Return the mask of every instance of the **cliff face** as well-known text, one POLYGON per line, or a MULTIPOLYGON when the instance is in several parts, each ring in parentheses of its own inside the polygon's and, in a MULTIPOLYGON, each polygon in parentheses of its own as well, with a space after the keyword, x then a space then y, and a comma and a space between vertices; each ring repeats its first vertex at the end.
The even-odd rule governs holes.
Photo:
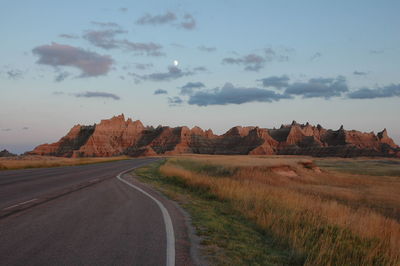
POLYGON ((395 156, 400 157, 400 149, 388 135, 386 129, 376 135, 372 132, 366 133, 353 130, 347 131, 342 127, 338 130, 331 130, 325 129, 319 125, 315 126, 308 124, 299 124, 294 121, 289 125, 283 125, 278 129, 268 129, 256 127, 234 127, 222 135, 215 135, 210 129, 205 131, 198 127, 190 129, 186 126, 173 128, 160 126, 156 128, 146 127, 139 121, 125 120, 125 116, 121 115, 107 120, 102 120, 98 125, 88 126, 75 125, 67 135, 55 143, 39 145, 30 154, 63 156, 68 157, 103 156, 111 156, 125 154, 133 156, 149 156, 161 154, 176 154, 187 153, 210 154, 237 154, 270 155, 277 154, 350 157, 359 156, 395 156))
POLYGON ((50 144, 46 144, 40 145, 33 150, 30 154, 45 155, 59 156, 64 157, 69 157, 73 156, 74 151, 78 150, 83 145, 87 142, 88 138, 92 135, 94 131, 96 126, 87 126, 75 125, 68 133, 67 135, 62 138, 57 142, 50 144))

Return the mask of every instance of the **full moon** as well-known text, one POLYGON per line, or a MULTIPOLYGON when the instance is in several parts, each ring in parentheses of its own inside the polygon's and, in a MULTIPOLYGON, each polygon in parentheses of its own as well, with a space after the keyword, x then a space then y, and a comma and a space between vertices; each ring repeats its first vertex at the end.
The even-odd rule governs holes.
POLYGON ((178 60, 174 60, 173 63, 174 66, 178 66, 179 63, 178 60))

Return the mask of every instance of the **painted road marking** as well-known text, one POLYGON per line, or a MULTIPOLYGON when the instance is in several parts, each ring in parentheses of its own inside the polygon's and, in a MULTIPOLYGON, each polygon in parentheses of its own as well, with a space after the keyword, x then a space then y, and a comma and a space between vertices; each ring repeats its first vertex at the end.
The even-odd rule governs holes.
POLYGON ((7 210, 18 206, 26 204, 30 202, 32 202, 37 200, 39 199, 34 198, 36 199, 33 199, 20 203, 4 208, 3 210, 7 210))
POLYGON ((145 195, 150 198, 157 204, 160 209, 162 213, 166 231, 167 249, 166 260, 166 266, 174 266, 175 264, 175 242, 174 231, 172 221, 170 216, 167 210, 161 202, 148 193, 142 189, 132 184, 124 179, 120 176, 134 169, 138 167, 136 167, 131 169, 124 171, 117 175, 117 178, 122 182, 135 189, 139 191, 145 195))

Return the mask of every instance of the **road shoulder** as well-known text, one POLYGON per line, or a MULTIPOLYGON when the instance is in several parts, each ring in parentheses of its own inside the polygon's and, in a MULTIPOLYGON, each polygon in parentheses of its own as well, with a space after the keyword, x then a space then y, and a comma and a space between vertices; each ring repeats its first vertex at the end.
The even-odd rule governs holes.
POLYGON ((176 265, 209 265, 206 261, 199 256, 199 238, 196 236, 195 231, 192 225, 190 216, 184 209, 180 207, 178 203, 168 198, 156 187, 149 184, 140 182, 137 175, 133 171, 123 175, 123 179, 127 180, 130 183, 140 188, 158 200, 165 206, 171 217, 175 234, 175 247, 176 265))

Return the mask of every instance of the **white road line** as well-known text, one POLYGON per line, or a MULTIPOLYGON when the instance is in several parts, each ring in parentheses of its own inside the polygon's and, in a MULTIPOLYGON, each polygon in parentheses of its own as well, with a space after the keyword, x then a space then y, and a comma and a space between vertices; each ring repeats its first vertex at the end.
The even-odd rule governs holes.
POLYGON ((2 210, 5 210, 10 209, 18 206, 23 205, 30 202, 36 201, 38 199, 34 198, 36 199, 33 199, 20 203, 7 207, 2 210))
POLYGON ((175 242, 174 231, 172 221, 170 216, 167 210, 161 202, 151 195, 142 189, 132 184, 124 179, 122 179, 121 175, 133 170, 138 167, 136 167, 131 169, 124 171, 117 175, 117 178, 122 182, 135 189, 139 191, 145 195, 150 198, 157 204, 160 209, 162 213, 166 231, 167 248, 166 261, 166 266, 174 266, 175 264, 175 242))

